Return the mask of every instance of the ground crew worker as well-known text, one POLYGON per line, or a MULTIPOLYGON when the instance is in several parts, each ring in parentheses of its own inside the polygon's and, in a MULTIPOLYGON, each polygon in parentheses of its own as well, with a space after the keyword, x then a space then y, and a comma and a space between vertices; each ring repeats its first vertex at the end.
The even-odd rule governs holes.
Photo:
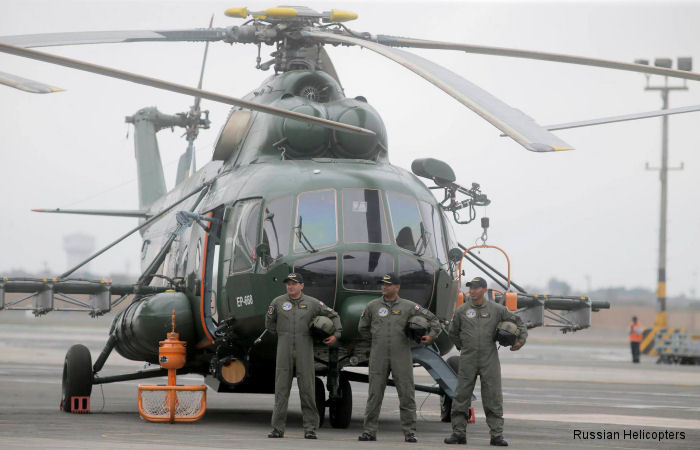
POLYGON ((302 275, 298 273, 290 273, 283 281, 286 285, 287 294, 275 298, 270 304, 265 320, 266 331, 278 334, 275 380, 275 401, 271 424, 273 429, 268 438, 280 438, 284 437, 289 396, 293 377, 296 373, 303 417, 304 437, 308 439, 317 439, 315 431, 319 423, 319 417, 315 402, 315 378, 313 341, 309 327, 313 318, 320 315, 328 317, 332 320, 335 327, 335 334, 322 341, 328 345, 335 343, 342 331, 339 315, 333 310, 317 299, 303 294, 304 282, 302 275))
POLYGON ((507 446, 508 444, 503 438, 503 418, 501 372, 496 343, 494 339, 496 328, 501 321, 515 322, 519 331, 518 339, 511 347, 512 352, 518 350, 526 343, 527 330, 521 319, 502 305, 485 299, 484 295, 487 291, 487 283, 483 278, 477 277, 465 284, 469 287, 469 295, 462 306, 456 309, 449 330, 449 337, 460 352, 458 381, 451 412, 451 418, 453 433, 443 441, 448 444, 466 444, 466 432, 467 416, 471 403, 471 399, 477 376, 480 376, 482 402, 491 437, 490 444, 496 446, 507 446))
POLYGON ((378 420, 389 373, 391 372, 399 398, 401 424, 406 442, 418 442, 415 435, 416 427, 416 412, 413 370, 413 360, 411 352, 412 342, 406 334, 407 323, 412 316, 421 315, 428 320, 429 332, 421 338, 421 344, 430 344, 442 330, 438 320, 431 312, 411 301, 399 297, 400 281, 394 272, 382 276, 382 296, 369 302, 362 313, 358 326, 359 333, 362 338, 371 340, 368 396, 363 427, 364 431, 357 439, 361 441, 375 441, 378 428, 378 420))
POLYGON ((632 360, 633 363, 640 363, 640 344, 643 339, 642 330, 642 325, 638 320, 636 316, 632 316, 632 321, 629 325, 629 341, 631 346, 632 360))

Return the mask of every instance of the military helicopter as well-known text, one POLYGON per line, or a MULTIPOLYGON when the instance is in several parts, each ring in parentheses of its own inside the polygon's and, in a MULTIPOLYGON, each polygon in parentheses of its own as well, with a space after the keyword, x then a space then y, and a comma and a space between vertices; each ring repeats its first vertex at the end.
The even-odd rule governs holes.
MULTIPOLYGON (((198 129, 209 126, 208 117, 196 105, 183 115, 168 115, 146 108, 126 120, 134 124, 139 186, 139 209, 134 211, 80 210, 52 211, 140 218, 141 223, 129 233, 142 233, 142 275, 135 283, 118 285, 98 280, 71 280, 72 269, 50 280, 7 279, 0 282, 0 307, 11 310, 18 302, 5 302, 5 293, 23 292, 31 295, 34 313, 43 314, 56 309, 54 302, 60 300, 98 316, 131 298, 131 303, 115 316, 106 346, 94 363, 86 347, 72 346, 65 359, 62 400, 68 412, 72 396, 89 395, 92 385, 164 375, 160 368, 113 376, 98 375, 112 350, 132 360, 157 363, 158 342, 169 328, 172 309, 176 311, 177 329, 188 344, 187 366, 181 372, 203 374, 212 388, 222 392, 272 392, 274 369, 274 339, 260 336, 269 300, 284 291, 280 281, 292 270, 304 274, 307 293, 321 299, 340 313, 345 331, 337 348, 317 350, 318 374, 328 379, 318 404, 329 407, 332 426, 347 427, 353 400, 349 381, 367 381, 359 374, 346 369, 367 364, 367 346, 356 338, 357 320, 366 303, 378 295, 378 279, 386 272, 397 271, 403 279, 402 294, 434 312, 444 322, 450 318, 458 299, 459 264, 465 256, 502 282, 505 292, 493 294, 497 301, 511 301, 531 327, 543 325, 546 312, 556 311, 560 328, 571 331, 589 326, 591 311, 608 306, 586 298, 542 297, 528 294, 457 243, 448 216, 462 224, 476 218, 474 208, 490 202, 477 183, 462 187, 448 164, 429 157, 414 162, 411 173, 389 163, 386 129, 378 112, 362 97, 346 98, 324 45, 362 46, 402 64, 457 99, 527 149, 538 153, 572 148, 527 117, 456 74, 397 47, 444 48, 515 55, 513 51, 354 32, 343 24, 357 16, 337 10, 321 13, 302 7, 281 7, 252 12, 244 8, 229 8, 227 15, 248 20, 239 26, 194 30, 73 33, 0 37, 0 51, 234 105, 214 147, 212 161, 193 173, 191 151, 183 154, 175 188, 166 193, 156 135, 159 128, 184 126, 191 145, 198 129), (36 46, 141 41, 218 41, 276 47, 269 61, 258 60, 258 67, 276 72, 242 100, 31 50, 36 46), (86 303, 70 297, 78 293, 91 296, 86 303), (429 189, 419 177, 434 183, 429 189)), ((520 56, 697 79, 697 74, 639 65, 521 51, 520 56)), ((431 367, 441 387, 416 386, 420 390, 450 395, 443 366, 429 355, 417 355, 416 362, 431 367)), ((54 90, 48 85, 5 74, 3 82, 28 91, 54 90)), ((444 335, 437 342, 434 354, 445 355, 452 347, 444 335)))

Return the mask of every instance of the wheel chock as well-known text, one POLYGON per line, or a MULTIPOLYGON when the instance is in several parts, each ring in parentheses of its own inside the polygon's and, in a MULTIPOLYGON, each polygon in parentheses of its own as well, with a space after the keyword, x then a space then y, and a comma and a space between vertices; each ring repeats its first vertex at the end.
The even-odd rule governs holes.
POLYGON ((81 414, 85 414, 90 412, 90 396, 72 396, 70 402, 71 400, 71 413, 81 414))
POLYGON ((469 409, 467 423, 471 423, 471 424, 475 423, 475 415, 474 408, 470 406, 469 409))

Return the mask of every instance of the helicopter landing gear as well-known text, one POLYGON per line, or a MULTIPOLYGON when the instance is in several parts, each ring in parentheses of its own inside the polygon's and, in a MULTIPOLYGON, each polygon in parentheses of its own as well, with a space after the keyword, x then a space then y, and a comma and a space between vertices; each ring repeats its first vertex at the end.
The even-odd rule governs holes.
MULTIPOLYGON (((447 395, 440 395, 440 400, 441 422, 451 422, 451 418, 452 398, 447 395)), ((448 358, 447 362, 456 375, 459 373, 459 356, 454 355, 448 358)))
POLYGON ((346 375, 341 372, 338 379, 338 387, 337 391, 338 395, 335 399, 330 398, 328 402, 329 406, 329 411, 330 423, 333 428, 347 428, 350 424, 352 413, 352 392, 350 383, 346 375))
POLYGON ((319 377, 315 377, 315 399, 316 407, 318 412, 319 420, 318 428, 321 428, 323 426, 325 419, 326 402, 325 393, 325 387, 323 381, 319 377))
POLYGON ((93 371, 90 352, 88 348, 81 344, 77 344, 70 347, 65 357, 62 380, 62 390, 60 408, 65 412, 89 412, 89 399, 92 389, 93 371), (84 397, 80 400, 78 397, 84 397))

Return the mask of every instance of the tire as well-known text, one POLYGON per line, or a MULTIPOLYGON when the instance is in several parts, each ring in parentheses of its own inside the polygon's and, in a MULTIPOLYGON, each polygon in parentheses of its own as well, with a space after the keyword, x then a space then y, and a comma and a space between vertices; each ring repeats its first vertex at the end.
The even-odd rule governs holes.
POLYGON ((350 383, 346 376, 341 372, 339 379, 339 383, 338 390, 340 398, 333 400, 329 400, 329 415, 330 423, 333 428, 346 428, 350 425, 352 413, 352 391, 350 383))
POLYGON ((323 382, 320 377, 315 377, 315 402, 319 417, 319 421, 318 428, 321 428, 323 426, 325 419, 326 402, 325 393, 325 387, 323 382))
MULTIPOLYGON (((440 402, 441 422, 451 422, 451 418, 452 398, 446 395, 441 395, 440 402)), ((459 356, 453 355, 447 359, 447 363, 458 376, 459 370, 459 356)))
POLYGON ((93 377, 91 356, 88 348, 81 344, 77 344, 70 347, 65 357, 62 380, 61 409, 65 412, 71 412, 72 405, 71 398, 75 396, 90 396, 92 389, 92 381, 93 377))

